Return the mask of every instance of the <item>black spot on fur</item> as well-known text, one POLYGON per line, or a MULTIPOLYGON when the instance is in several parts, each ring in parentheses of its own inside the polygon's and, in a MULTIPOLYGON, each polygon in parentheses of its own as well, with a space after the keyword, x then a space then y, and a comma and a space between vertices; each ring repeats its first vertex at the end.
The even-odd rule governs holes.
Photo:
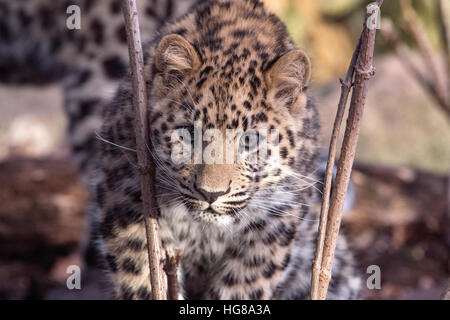
POLYGON ((137 297, 140 299, 145 300, 151 300, 152 296, 150 291, 144 286, 142 286, 138 289, 137 293, 137 297))
POLYGON ((169 17, 172 15, 173 9, 173 0, 166 0, 166 16, 169 17))
POLYGON ((134 294, 133 290, 130 286, 123 284, 122 283, 120 290, 120 294, 119 292, 120 299, 125 300, 131 300, 134 298, 134 294))
POLYGON ((246 284, 251 284, 255 282, 259 279, 259 275, 255 274, 247 276, 246 276, 244 281, 245 281, 246 284))
POLYGON ((119 79, 125 74, 126 70, 126 66, 123 62, 121 58, 118 56, 110 56, 103 61, 103 69, 105 74, 108 78, 115 79, 119 79))
POLYGON ((279 242, 280 246, 287 246, 294 240, 296 233, 296 231, 294 227, 289 227, 291 228, 286 229, 285 228, 281 234, 281 238, 279 242))
POLYGON ((80 103, 79 109, 79 113, 77 119, 81 119, 86 117, 87 116, 91 115, 95 108, 100 102, 100 100, 96 98, 94 98, 90 99, 82 100, 80 103))
POLYGON ((127 240, 125 246, 129 249, 136 252, 139 252, 143 250, 145 243, 138 239, 134 239, 132 238, 127 240))
POLYGON ((289 253, 287 253, 284 258, 281 266, 281 270, 285 270, 289 264, 291 259, 291 254, 289 253))
POLYGON ((105 258, 111 271, 113 272, 117 272, 118 270, 118 268, 115 256, 107 254, 105 258))
POLYGON ((194 121, 195 121, 199 120, 201 115, 201 111, 200 110, 196 110, 194 116, 194 121))
POLYGON ((243 263, 244 265, 245 266, 250 268, 257 267, 258 267, 264 264, 266 261, 265 257, 257 256, 259 255, 254 255, 254 256, 244 259, 243 263))
POLYGON ((206 66, 200 73, 200 78, 203 78, 209 74, 213 69, 211 66, 206 66))
POLYGON ((122 261, 121 265, 121 269, 126 272, 129 273, 137 275, 140 274, 141 270, 141 268, 137 266, 135 262, 130 258, 126 258, 122 261))
POLYGON ((230 271, 224 276, 222 280, 225 285, 228 286, 232 286, 237 284, 238 282, 238 280, 236 276, 233 272, 230 271))
POLYGON ((205 78, 203 78, 199 80, 196 85, 197 89, 201 89, 201 88, 206 80, 208 79, 205 78))
POLYGON ((118 38, 120 42, 126 44, 127 42, 127 36, 126 29, 124 25, 122 25, 118 27, 116 31, 117 38, 118 38))
POLYGON ((231 258, 235 259, 243 257, 242 256, 242 252, 238 249, 240 248, 234 247, 229 247, 231 248, 227 248, 226 253, 231 258))
POLYGON ((151 120, 151 124, 152 124, 156 121, 161 117, 162 117, 162 113, 159 111, 155 113, 152 116, 151 120))
POLYGON ((261 296, 262 298, 264 292, 262 288, 259 288, 253 291, 249 294, 249 298, 253 300, 257 300, 261 299, 261 296))
POLYGON ((286 133, 287 133, 290 145, 292 148, 295 147, 295 142, 294 135, 292 131, 288 129, 287 131, 286 129, 286 133))
POLYGON ((245 37, 245 36, 249 34, 249 31, 245 29, 237 29, 232 32, 232 36, 235 38, 241 39, 245 37))
MULTIPOLYGON (((268 232, 270 233, 266 234, 262 240, 265 245, 269 245, 274 243, 276 240, 276 238, 277 234, 273 232, 268 232)), ((280 215, 279 214, 275 214, 272 216, 276 217, 280 217, 280 215)))
POLYGON ((243 298, 244 298, 242 294, 238 293, 234 293, 232 294, 230 299, 233 300, 243 300, 243 298))
POLYGON ((285 159, 287 158, 288 151, 286 147, 282 147, 280 153, 282 158, 285 159))
POLYGON ((121 13, 121 1, 119 0, 113 0, 110 5, 110 10, 112 14, 117 14, 121 13))
POLYGON ((259 220, 257 221, 252 221, 244 228, 243 233, 245 234, 251 231, 253 232, 257 231, 261 231, 264 230, 267 224, 268 223, 264 220, 259 220))
POLYGON ((104 40, 104 26, 102 22, 97 18, 95 18, 91 23, 90 28, 92 32, 94 39, 95 43, 99 45, 103 44, 104 40))
POLYGON ((262 273, 264 278, 268 279, 272 277, 276 271, 276 266, 271 260, 266 266, 263 271, 263 273, 262 273))

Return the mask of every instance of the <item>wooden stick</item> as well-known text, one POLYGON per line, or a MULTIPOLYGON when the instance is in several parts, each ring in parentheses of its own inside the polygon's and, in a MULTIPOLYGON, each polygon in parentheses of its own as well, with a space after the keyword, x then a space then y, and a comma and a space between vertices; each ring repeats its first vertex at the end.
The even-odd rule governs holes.
POLYGON ((165 278, 161 256, 161 242, 159 234, 159 227, 156 218, 158 215, 157 203, 155 197, 154 179, 155 173, 152 159, 147 149, 149 143, 147 116, 147 96, 144 75, 144 65, 142 48, 141 44, 137 8, 135 0, 122 0, 122 7, 125 19, 131 71, 132 77, 133 103, 135 114, 135 123, 136 145, 138 164, 140 171, 140 181, 143 205, 144 218, 146 231, 150 276, 150 280, 152 291, 152 296, 154 300, 166 300, 166 287, 164 283, 165 278))
POLYGON ((407 71, 412 73, 412 74, 418 82, 425 90, 440 108, 450 117, 450 106, 447 102, 444 96, 441 95, 439 91, 436 87, 431 79, 430 79, 419 70, 414 62, 411 57, 411 53, 408 47, 404 44, 400 38, 399 32, 395 27, 391 20, 387 19, 383 19, 383 28, 381 29, 381 33, 392 45, 399 59, 404 66, 407 71))
MULTIPOLYGON (((445 57, 445 61, 447 72, 447 93, 450 94, 450 3, 446 0, 439 0, 438 2, 439 22, 441 30, 441 36, 444 49, 445 57)), ((448 97, 448 109, 450 109, 450 97, 448 97)))
MULTIPOLYGON (((332 192, 328 214, 325 218, 328 200, 324 194, 321 213, 321 224, 325 219, 325 231, 320 230, 313 272, 311 288, 311 299, 325 300, 331 275, 332 266, 340 225, 341 217, 356 149, 367 91, 367 81, 374 75, 373 56, 375 41, 376 29, 366 27, 376 5, 379 10, 384 0, 378 0, 366 7, 366 15, 360 41, 355 51, 358 51, 356 63, 352 59, 347 76, 354 72, 355 79, 349 113, 337 171, 336 180, 332 192), (355 63, 354 68, 351 63, 355 63)), ((331 181, 333 161, 335 150, 335 133, 339 133, 340 122, 339 118, 344 111, 339 109, 340 106, 344 110, 346 99, 339 101, 337 116, 330 146, 330 152, 328 160, 326 181, 331 181)), ((341 98, 345 98, 347 88, 343 84, 341 98)))
POLYGON ((167 249, 166 254, 166 262, 164 270, 165 270, 167 276, 168 288, 168 300, 178 300, 179 292, 179 284, 177 276, 177 272, 178 268, 181 258, 181 250, 175 250, 175 252, 170 252, 167 249))
POLYGON ((412 6, 411 0, 401 0, 400 2, 402 10, 403 24, 406 30, 414 39, 418 46, 421 55, 426 66, 430 73, 433 84, 440 90, 442 90, 442 84, 440 80, 439 67, 436 63, 436 59, 434 59, 432 45, 430 40, 422 23, 419 17, 412 6))
POLYGON ((313 263, 312 275, 311 298, 313 300, 317 300, 319 292, 319 283, 320 267, 323 255, 323 248, 328 215, 329 205, 329 200, 335 160, 337 144, 347 103, 348 97, 351 90, 354 74, 354 68, 360 51, 361 37, 360 37, 356 48, 353 54, 346 76, 344 80, 340 79, 341 87, 341 94, 336 115, 331 138, 328 157, 324 184, 320 217, 318 239, 315 256, 313 263))
POLYGON ((417 44, 424 63, 430 75, 431 86, 438 102, 439 102, 444 110, 449 110, 450 106, 449 99, 445 93, 446 88, 442 82, 442 81, 437 63, 437 59, 434 58, 432 45, 430 40, 420 19, 412 7, 411 0, 401 0, 400 2, 402 10, 402 15, 405 28, 414 39, 417 44))

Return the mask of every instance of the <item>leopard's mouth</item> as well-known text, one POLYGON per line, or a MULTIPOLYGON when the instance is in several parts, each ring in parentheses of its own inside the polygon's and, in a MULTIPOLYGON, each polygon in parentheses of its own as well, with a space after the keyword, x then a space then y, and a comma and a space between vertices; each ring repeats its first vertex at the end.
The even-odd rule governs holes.
POLYGON ((195 211, 189 210, 188 211, 189 213, 195 222, 202 223, 210 225, 213 225, 220 226, 232 224, 235 220, 235 218, 230 215, 220 213, 212 209, 208 209, 200 211, 193 210, 195 211))
POLYGON ((208 214, 216 215, 220 215, 223 214, 214 209, 210 206, 206 209, 207 210, 200 211, 205 213, 208 214))
POLYGON ((204 204, 194 203, 189 203, 191 204, 187 204, 188 210, 194 214, 200 215, 204 215, 219 216, 229 215, 228 211, 221 210, 213 205, 205 203, 204 204))
POLYGON ((241 211, 247 208, 249 197, 238 199, 239 200, 231 199, 225 199, 216 203, 209 203, 192 195, 183 193, 181 201, 185 206, 190 217, 196 222, 217 224, 221 225, 238 222, 242 216, 241 211))
POLYGON ((235 221, 236 217, 235 211, 230 209, 225 210, 221 210, 220 206, 216 207, 207 203, 202 203, 198 201, 191 201, 187 198, 184 202, 187 208, 187 211, 193 220, 197 222, 210 224, 217 225, 227 225, 232 223, 235 221))

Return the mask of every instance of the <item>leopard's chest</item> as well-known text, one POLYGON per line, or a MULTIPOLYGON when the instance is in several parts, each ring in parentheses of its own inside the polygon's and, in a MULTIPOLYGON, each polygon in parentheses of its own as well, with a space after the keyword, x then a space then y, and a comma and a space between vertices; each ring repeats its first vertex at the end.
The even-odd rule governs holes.
POLYGON ((197 260, 207 257, 213 261, 218 259, 223 256, 228 246, 233 245, 233 239, 231 235, 216 227, 207 225, 194 220, 184 206, 172 206, 161 203, 160 208, 161 217, 159 221, 160 223, 160 231, 162 240, 165 246, 182 250, 184 259, 197 260))

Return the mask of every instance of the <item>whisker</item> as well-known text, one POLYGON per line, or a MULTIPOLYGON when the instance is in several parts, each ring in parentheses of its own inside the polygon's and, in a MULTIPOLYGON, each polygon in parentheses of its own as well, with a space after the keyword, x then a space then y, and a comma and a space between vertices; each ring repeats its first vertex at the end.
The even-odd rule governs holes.
POLYGON ((137 151, 133 149, 122 146, 105 139, 97 132, 95 132, 96 138, 101 141, 105 143, 109 144, 124 150, 132 152, 137 153, 137 151))

